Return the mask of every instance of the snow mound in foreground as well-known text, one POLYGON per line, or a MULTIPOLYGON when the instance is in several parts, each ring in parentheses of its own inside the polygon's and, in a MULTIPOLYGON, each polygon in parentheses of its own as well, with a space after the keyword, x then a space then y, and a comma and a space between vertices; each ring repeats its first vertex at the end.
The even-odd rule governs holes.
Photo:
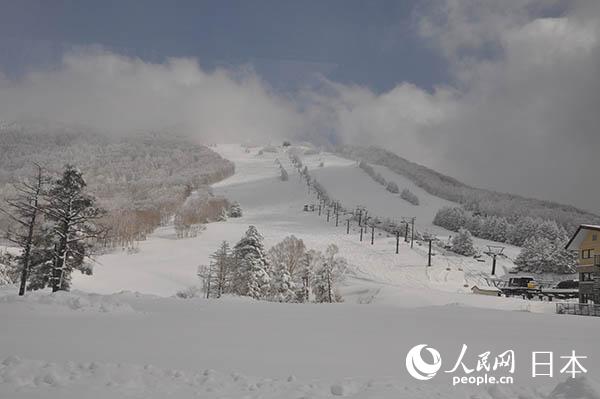
POLYGON ((52 305, 67 308, 71 310, 89 312, 118 313, 130 313, 135 311, 129 304, 119 301, 111 295, 105 295, 91 294, 78 291, 69 292, 63 291, 53 293, 43 292, 36 292, 28 293, 24 296, 19 296, 15 294, 7 295, 0 297, 0 304, 22 303, 30 305, 52 305))
POLYGON ((93 398, 122 397, 151 399, 168 397, 237 398, 259 398, 263 399, 288 398, 324 398, 341 397, 390 399, 394 398, 419 399, 446 397, 488 399, 500 399, 515 398, 540 399, 580 398, 593 399, 599 398, 598 391, 582 378, 558 384, 550 396, 532 390, 506 386, 502 388, 480 388, 477 392, 452 389, 450 395, 446 386, 443 392, 440 386, 415 383, 410 385, 390 378, 377 379, 351 378, 333 382, 315 381, 302 382, 291 376, 284 378, 256 378, 237 373, 220 373, 211 369, 189 372, 173 369, 163 369, 150 365, 134 365, 115 363, 77 362, 63 362, 59 363, 22 359, 16 356, 0 359, 0 397, 22 398, 27 397, 43 397, 47 399, 93 398))

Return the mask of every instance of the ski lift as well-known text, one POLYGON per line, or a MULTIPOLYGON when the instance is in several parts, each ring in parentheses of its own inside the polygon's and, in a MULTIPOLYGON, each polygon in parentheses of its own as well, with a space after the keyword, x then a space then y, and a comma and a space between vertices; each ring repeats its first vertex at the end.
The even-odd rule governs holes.
POLYGON ((486 252, 485 253, 493 258, 492 263, 492 270, 491 275, 495 275, 496 264, 497 256, 502 254, 505 247, 504 246, 492 245, 488 245, 488 251, 486 252))

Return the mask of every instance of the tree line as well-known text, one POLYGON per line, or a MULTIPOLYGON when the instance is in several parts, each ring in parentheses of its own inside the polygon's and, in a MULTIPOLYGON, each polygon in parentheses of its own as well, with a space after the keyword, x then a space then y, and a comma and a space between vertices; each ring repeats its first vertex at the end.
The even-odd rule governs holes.
POLYGON ((71 165, 66 165, 60 176, 50 176, 40 165, 36 164, 34 177, 14 184, 15 196, 5 200, 5 204, 0 211, 10 219, 12 223, 6 230, 5 238, 20 249, 20 254, 16 259, 16 266, 19 271, 19 295, 24 295, 27 289, 35 290, 51 287, 53 292, 70 289, 72 270, 79 270, 86 274, 91 274, 92 270, 88 261, 95 243, 105 235, 106 230, 99 221, 106 212, 96 204, 96 198, 87 192, 87 185, 80 170, 71 165))
POLYGON ((408 178, 421 188, 433 195, 462 205, 466 209, 475 213, 503 217, 513 220, 529 216, 535 218, 554 221, 570 233, 574 231, 580 224, 600 224, 600 216, 572 206, 548 201, 524 197, 512 194, 481 189, 469 186, 455 179, 413 162, 407 160, 387 150, 375 147, 365 147, 345 146, 338 150, 342 155, 351 159, 362 160, 386 167, 395 172, 408 178))
POLYGON ((567 274, 575 272, 576 256, 564 248, 570 236, 565 229, 555 221, 526 216, 515 219, 471 212, 459 207, 444 207, 436 213, 433 223, 452 231, 457 231, 465 230, 477 237, 522 247, 522 251, 514 261, 518 271, 537 273, 556 273, 567 274))
MULTIPOLYGON (((32 154, 35 154, 35 161, 52 171, 60 170, 66 162, 77 165, 85 175, 89 190, 95 194, 98 204, 107 210, 103 223, 111 227, 112 235, 103 245, 114 247, 132 248, 158 227, 170 222, 173 215, 178 212, 193 191, 206 191, 208 185, 234 174, 234 164, 203 145, 191 143, 189 139, 165 132, 159 133, 148 133, 124 137, 114 137, 62 127, 44 126, 40 128, 26 125, 22 127, 0 131, 0 195, 5 198, 17 194, 10 183, 15 178, 26 178, 30 172, 32 154)), ((5 229, 10 220, 0 213, 0 229, 5 229)), ((189 213, 182 216, 184 227, 189 221, 189 213)), ((215 203, 205 204, 209 212, 215 203)))
POLYGON ((254 226, 249 226, 243 237, 231 248, 228 242, 224 241, 219 248, 212 254, 210 263, 199 267, 198 274, 202 282, 203 291, 207 298, 220 298, 224 293, 250 297, 255 299, 279 302, 342 302, 342 297, 337 288, 347 268, 346 260, 338 255, 338 249, 334 244, 329 245, 324 253, 307 249, 303 241, 292 235, 287 237, 266 252, 262 236, 254 226))
MULTIPOLYGON (((373 180, 382 185, 391 193, 396 194, 400 192, 398 185, 392 181, 386 181, 384 177, 379 173, 375 171, 373 167, 363 160, 358 163, 360 169, 361 169, 370 176, 373 180)), ((404 188, 401 193, 400 197, 413 205, 419 205, 419 200, 416 194, 412 193, 408 188, 404 188)))

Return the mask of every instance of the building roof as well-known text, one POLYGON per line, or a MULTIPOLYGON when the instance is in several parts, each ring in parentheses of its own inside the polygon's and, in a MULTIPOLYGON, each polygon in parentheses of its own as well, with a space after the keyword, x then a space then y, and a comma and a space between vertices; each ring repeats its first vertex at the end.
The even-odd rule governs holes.
POLYGON ((600 225, 595 225, 581 224, 578 228, 572 238, 570 239, 565 248, 568 250, 579 250, 580 245, 586 237, 586 233, 591 230, 596 231, 600 231, 600 225))

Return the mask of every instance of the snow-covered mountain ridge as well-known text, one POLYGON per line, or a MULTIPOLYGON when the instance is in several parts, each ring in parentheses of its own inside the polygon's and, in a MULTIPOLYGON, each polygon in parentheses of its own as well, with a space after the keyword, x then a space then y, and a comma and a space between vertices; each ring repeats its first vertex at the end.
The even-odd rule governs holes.
POLYGON ((458 203, 475 212, 506 217, 515 219, 525 216, 537 217, 555 221, 572 233, 579 224, 600 222, 600 216, 570 205, 560 204, 550 201, 529 198, 509 193, 504 193, 482 189, 466 185, 458 180, 421 165, 403 158, 385 149, 374 147, 367 147, 345 146, 337 150, 341 155, 356 160, 362 160, 385 167, 396 173, 406 177, 429 193, 452 202, 458 203))

